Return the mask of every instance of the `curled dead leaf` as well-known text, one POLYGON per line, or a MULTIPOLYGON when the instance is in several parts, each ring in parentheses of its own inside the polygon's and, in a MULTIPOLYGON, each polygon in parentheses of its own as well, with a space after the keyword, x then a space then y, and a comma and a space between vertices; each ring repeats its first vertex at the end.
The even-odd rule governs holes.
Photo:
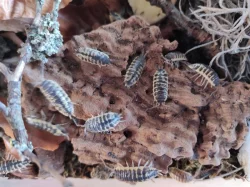
MULTIPOLYGON (((33 19, 35 16, 36 5, 36 1, 32 0, 1 0, 0 3, 0 31, 8 31, 19 32, 24 30, 26 25, 31 23, 33 19)), ((52 11, 53 5, 54 0, 45 0, 45 5, 44 3, 42 14, 47 13, 52 11)), ((60 3, 60 8, 64 8, 67 4, 71 2, 73 0, 62 0, 61 5, 60 3)))
MULTIPOLYGON (((4 0, 0 1, 0 20, 5 20, 17 18, 34 18, 35 16, 36 5, 36 1, 32 0, 4 0)), ((43 8, 43 14, 52 11, 54 0, 45 0, 45 2, 43 8)), ((62 0, 60 6, 60 8, 64 8, 67 4, 71 2, 73 0, 62 0)))

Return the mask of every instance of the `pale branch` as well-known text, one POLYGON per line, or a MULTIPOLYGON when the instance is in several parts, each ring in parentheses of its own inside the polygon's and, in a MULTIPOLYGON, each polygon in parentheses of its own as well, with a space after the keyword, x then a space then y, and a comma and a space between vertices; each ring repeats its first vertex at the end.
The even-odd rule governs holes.
POLYGON ((15 138, 20 144, 21 145, 25 146, 25 145, 29 147, 28 137, 27 132, 25 128, 22 116, 21 101, 21 80, 19 81, 12 81, 8 82, 8 97, 7 101, 8 107, 8 112, 7 119, 12 128, 15 138))
POLYGON ((21 150, 25 150, 26 148, 33 149, 29 142, 28 141, 28 137, 27 132, 25 128, 22 116, 21 101, 21 79, 22 73, 26 63, 30 60, 32 53, 30 45, 28 43, 24 44, 21 50, 21 58, 13 74, 4 64, 0 63, 0 70, 5 76, 8 82, 8 90, 7 107, 1 103, 0 106, 0 111, 4 114, 6 119, 9 123, 10 124, 14 134, 16 140, 19 142, 21 150))
POLYGON ((41 15, 42 12, 42 8, 44 3, 44 0, 36 0, 36 15, 33 21, 33 25, 37 25, 38 26, 40 22, 41 17, 42 13, 41 15))
POLYGON ((25 64, 29 62, 31 58, 32 54, 32 49, 29 43, 27 42, 23 44, 21 49, 19 51, 21 54, 21 58, 15 70, 14 74, 12 78, 12 81, 18 81, 20 79, 25 66, 25 64))
POLYGON ((54 19, 57 19, 58 15, 59 8, 61 1, 62 0, 55 0, 53 9, 54 19))

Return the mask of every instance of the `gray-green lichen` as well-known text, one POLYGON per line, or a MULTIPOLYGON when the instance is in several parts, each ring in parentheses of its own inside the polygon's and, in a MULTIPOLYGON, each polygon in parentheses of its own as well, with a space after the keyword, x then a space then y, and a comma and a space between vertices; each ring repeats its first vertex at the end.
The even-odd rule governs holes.
POLYGON ((41 62, 46 63, 47 61, 47 56, 50 56, 57 53, 60 48, 63 44, 63 39, 59 30, 59 24, 56 18, 57 18, 57 13, 52 13, 50 14, 48 13, 42 16, 40 21, 39 26, 35 25, 33 25, 27 30, 27 34, 28 40, 32 46, 32 61, 36 60, 40 60, 41 62))

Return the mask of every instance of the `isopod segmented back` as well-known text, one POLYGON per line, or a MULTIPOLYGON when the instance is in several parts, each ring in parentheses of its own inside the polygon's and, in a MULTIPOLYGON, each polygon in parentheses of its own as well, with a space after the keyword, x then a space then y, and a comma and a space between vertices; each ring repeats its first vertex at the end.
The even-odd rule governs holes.
POLYGON ((161 69, 160 67, 155 73, 153 79, 153 91, 154 101, 158 104, 164 103, 167 100, 168 96, 168 75, 165 69, 161 69))
POLYGON ((144 54, 140 54, 142 55, 135 57, 135 58, 130 65, 125 75, 125 81, 124 79, 125 85, 125 86, 129 88, 130 87, 134 85, 139 79, 142 73, 143 69, 145 65, 145 58, 144 54))
POLYGON ((68 116, 72 119, 74 119, 73 117, 74 111, 74 107, 68 95, 67 94, 59 84, 54 81, 50 80, 45 80, 38 86, 43 94, 52 105, 61 113, 66 116, 68 116))
POLYGON ((175 61, 187 61, 187 59, 185 55, 186 54, 184 54, 180 52, 170 52, 166 54, 165 57, 167 59, 174 62, 175 61))
POLYGON ((64 136, 68 139, 69 139, 68 134, 66 132, 65 128, 59 125, 53 125, 52 123, 38 119, 33 118, 29 117, 26 117, 26 119, 28 123, 29 124, 37 128, 48 132, 56 136, 64 136))
POLYGON ((109 132, 114 129, 121 120, 121 114, 120 114, 113 112, 109 112, 91 118, 86 121, 84 125, 85 125, 85 132, 88 131, 94 133, 105 133, 109 132))
POLYGON ((192 174, 180 169, 171 167, 170 169, 169 167, 169 173, 170 177, 180 182, 186 183, 192 181, 193 179, 193 178, 192 174))
POLYGON ((201 86, 204 86, 204 90, 206 88, 208 84, 212 87, 218 86, 219 84, 219 77, 217 73, 211 68, 203 64, 195 63, 197 64, 192 64, 188 65, 188 67, 196 72, 197 74, 194 75, 193 78, 196 77, 194 81, 199 80, 197 79, 201 78, 201 86))
POLYGON ((134 167, 135 166, 129 167, 130 166, 125 167, 121 166, 116 167, 114 171, 114 177, 118 179, 119 180, 130 182, 141 182, 149 180, 161 175, 161 171, 157 169, 152 167, 152 163, 147 162, 144 166, 140 166, 140 162, 139 161, 138 166, 134 167))
POLYGON ((24 168, 30 163, 29 159, 25 159, 24 161, 13 160, 9 160, 0 162, 0 174, 5 174, 17 171, 19 171, 24 168))
POLYGON ((105 53, 98 50, 87 47, 80 47, 75 51, 75 55, 81 60, 86 62, 100 66, 105 66, 111 64, 111 62, 109 56, 105 53))

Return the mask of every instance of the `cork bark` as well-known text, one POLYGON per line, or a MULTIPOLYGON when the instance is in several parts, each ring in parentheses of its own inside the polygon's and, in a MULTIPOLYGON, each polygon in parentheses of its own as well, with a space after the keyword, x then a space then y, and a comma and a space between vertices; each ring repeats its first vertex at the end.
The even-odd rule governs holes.
MULTIPOLYGON (((24 74, 22 105, 25 115, 33 115, 40 116, 41 109, 49 119, 54 114, 56 115, 54 123, 71 123, 65 126, 69 133, 70 139, 73 145, 73 153, 77 155, 80 162, 91 165, 100 163, 104 160, 125 165, 125 161, 137 163, 142 158, 142 165, 148 160, 154 160, 154 166, 166 172, 173 159, 187 158, 198 159, 200 163, 205 165, 209 164, 218 165, 222 159, 230 157, 229 148, 237 149, 243 144, 245 136, 248 130, 246 119, 250 114, 249 85, 240 82, 224 83, 215 88, 209 88, 205 90, 196 83, 192 81, 190 73, 186 68, 174 69, 166 65, 165 69, 169 76, 169 96, 165 104, 155 107, 152 92, 152 85, 153 75, 158 67, 162 67, 164 63, 162 55, 169 51, 174 51, 179 43, 162 38, 160 30, 157 26, 151 26, 140 17, 133 16, 126 20, 121 20, 101 27, 86 34, 75 36, 65 44, 63 49, 58 57, 50 58, 48 63, 44 65, 45 77, 39 76, 40 70, 30 65, 26 67, 24 74), (45 78, 53 80, 60 84, 68 94, 75 105, 75 116, 83 127, 76 127, 73 122, 53 109, 35 86, 40 81, 45 78), (121 113, 124 120, 117 126, 112 134, 100 134, 84 133, 84 122, 93 115, 97 115, 109 111, 121 113), (74 54, 74 50, 78 47, 91 47, 109 54, 112 64, 105 67, 101 67, 79 60, 74 54), (146 66, 137 84, 130 88, 126 88, 124 84, 124 74, 132 59, 143 51, 146 51, 146 66)), ((55 145, 47 149, 53 150, 57 148, 58 143, 65 139, 58 137, 50 139, 42 138, 48 144, 55 145)), ((35 146, 42 147, 40 143, 36 143, 35 136, 32 142, 35 146)))

